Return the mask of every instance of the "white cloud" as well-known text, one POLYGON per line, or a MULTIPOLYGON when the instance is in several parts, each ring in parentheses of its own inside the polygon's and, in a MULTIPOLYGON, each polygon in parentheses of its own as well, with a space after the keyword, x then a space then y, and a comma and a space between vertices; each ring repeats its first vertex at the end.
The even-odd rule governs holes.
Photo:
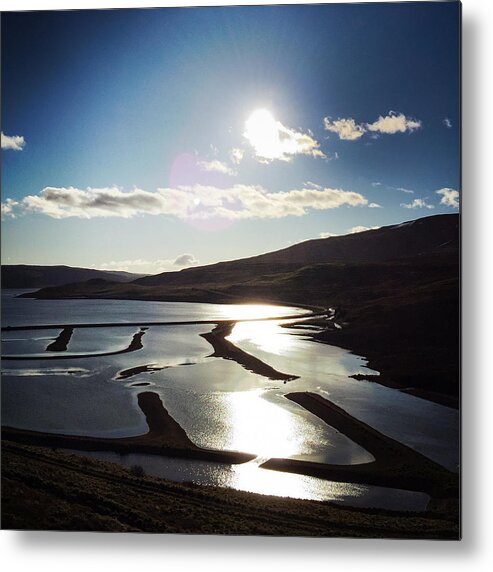
POLYGON ((1 131, 1 150, 8 150, 21 151, 24 147, 26 143, 24 137, 18 135, 10 136, 6 135, 1 131))
POLYGON ((334 209, 344 205, 353 206, 368 206, 368 200, 362 195, 356 192, 327 188, 320 189, 306 188, 271 193, 260 186, 238 184, 228 188, 219 188, 205 185, 185 186, 174 188, 160 188, 155 192, 148 192, 137 188, 127 192, 117 187, 87 189, 46 187, 37 195, 29 195, 9 210, 12 217, 15 211, 40 213, 58 219, 73 217, 83 218, 112 217, 128 218, 144 214, 161 215, 171 215, 181 219, 207 219, 213 217, 218 217, 234 220, 257 218, 280 218, 288 216, 304 216, 309 209, 320 210, 334 209))
POLYGON ((381 228, 378 226, 373 226, 369 227, 360 225, 358 226, 352 227, 348 232, 349 234, 353 234, 363 232, 370 230, 375 230, 381 228))
POLYGON ((284 126, 281 122, 277 121, 269 111, 261 109, 254 112, 246 122, 244 136, 253 148, 256 159, 263 163, 267 163, 275 160, 290 161, 293 156, 298 155, 309 155, 315 157, 321 157, 325 158, 325 154, 320 150, 319 145, 311 132, 305 133, 284 126))
POLYGON ((1 203, 1 216, 2 220, 8 217, 13 218, 17 217, 15 212, 20 203, 8 197, 5 202, 1 203))
POLYGON ((243 160, 244 154, 244 150, 239 148, 233 148, 230 154, 232 162, 237 165, 243 160))
POLYGON ((173 265, 183 267, 188 267, 197 265, 199 262, 194 256, 194 255, 189 253, 185 253, 180 255, 174 259, 173 264, 173 265))
POLYGON ((401 187, 395 189, 397 190, 406 193, 410 194, 414 194, 414 192, 413 190, 401 187))
POLYGON ((380 182, 373 182, 371 183, 372 187, 377 187, 382 186, 382 183, 380 182))
POLYGON ((421 121, 408 118, 403 114, 390 111, 388 115, 384 117, 381 115, 375 123, 367 124, 367 128, 369 131, 387 134, 394 134, 399 132, 403 133, 407 131, 411 132, 422 127, 421 121))
POLYGON ((237 174, 234 170, 225 163, 221 161, 217 160, 210 161, 200 161, 197 163, 200 168, 205 171, 214 172, 219 172, 225 174, 231 175, 232 176, 236 176, 237 174))
POLYGON ((103 270, 114 270, 146 274, 155 274, 165 272, 172 272, 180 270, 184 268, 198 265, 199 261, 191 254, 182 254, 173 259, 159 259, 153 260, 139 259, 112 261, 100 264, 96 268, 103 270))
POLYGON ((326 130, 336 133, 340 139, 352 141, 358 140, 368 131, 372 132, 371 137, 375 139, 379 137, 379 134, 388 134, 403 133, 407 131, 411 132, 422 127, 421 121, 406 117, 403 113, 398 113, 391 111, 385 116, 380 116, 374 123, 359 124, 352 118, 340 118, 334 121, 327 117, 324 118, 324 126, 326 130))
POLYGON ((367 130, 361 125, 356 124, 355 120, 351 118, 340 118, 332 122, 329 117, 324 117, 324 126, 326 130, 336 133, 341 140, 356 140, 362 137, 367 130))
POLYGON ((401 206, 408 209, 414 209, 421 208, 432 209, 435 207, 432 205, 427 203, 425 199, 417 198, 410 203, 401 203, 401 206))
POLYGON ((441 196, 440 204, 451 207, 457 209, 459 208, 459 191, 449 188, 443 188, 435 192, 441 196))
POLYGON ((380 204, 373 202, 368 204, 368 208, 383 208, 380 204))
POLYGON ((450 119, 448 118, 444 118, 442 123, 443 123, 444 126, 450 129, 453 125, 450 119))
POLYGON ((72 217, 84 218, 107 217, 116 217, 129 218, 139 214, 175 214, 179 212, 185 215, 186 205, 180 205, 181 196, 170 193, 165 198, 160 192, 154 193, 138 189, 126 192, 117 187, 80 189, 72 187, 66 188, 46 187, 37 195, 29 195, 22 200, 21 205, 25 210, 44 214, 57 219, 72 217))
POLYGON ((320 234, 319 232, 319 237, 322 238, 328 238, 332 237, 339 236, 337 233, 325 232, 321 232, 320 234))

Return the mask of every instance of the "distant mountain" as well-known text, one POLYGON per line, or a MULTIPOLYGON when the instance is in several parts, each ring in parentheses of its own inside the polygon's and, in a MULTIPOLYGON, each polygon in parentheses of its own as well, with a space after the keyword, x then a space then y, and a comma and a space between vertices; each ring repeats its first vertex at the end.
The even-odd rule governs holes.
POLYGON ((65 266, 12 265, 1 265, 1 282, 2 288, 40 288, 56 286, 60 286, 67 283, 80 282, 99 278, 109 280, 115 282, 129 282, 143 276, 142 274, 135 274, 122 271, 105 271, 65 266))

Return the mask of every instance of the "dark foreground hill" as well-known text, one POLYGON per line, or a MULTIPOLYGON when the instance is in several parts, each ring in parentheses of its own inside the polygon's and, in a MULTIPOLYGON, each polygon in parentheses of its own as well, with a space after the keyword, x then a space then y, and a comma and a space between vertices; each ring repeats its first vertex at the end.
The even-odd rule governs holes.
POLYGON ((142 467, 136 466, 129 470, 118 465, 41 447, 32 447, 4 440, 2 444, 2 529, 55 530, 252 535, 344 537, 459 539, 457 512, 442 506, 429 506, 425 513, 396 512, 386 510, 349 508, 330 503, 260 495, 229 489, 174 483, 143 474, 142 467))
POLYGON ((215 302, 267 302, 335 308, 335 321, 319 320, 324 330, 315 336, 321 341, 348 348, 368 358, 370 367, 380 372, 381 376, 368 378, 439 402, 457 406, 459 394, 460 313, 459 268, 459 214, 429 217, 352 235, 309 241, 275 252, 255 257, 147 277, 123 284, 102 280, 97 280, 41 290, 32 296, 40 298, 76 298, 80 297, 215 302))
POLYGON ((58 286, 69 283, 79 281, 86 281, 91 279, 100 278, 107 279, 116 282, 130 282, 142 276, 142 275, 130 273, 122 271, 105 271, 59 265, 60 266, 17 265, 2 265, 1 270, 1 280, 2 288, 41 288, 53 286, 58 286))

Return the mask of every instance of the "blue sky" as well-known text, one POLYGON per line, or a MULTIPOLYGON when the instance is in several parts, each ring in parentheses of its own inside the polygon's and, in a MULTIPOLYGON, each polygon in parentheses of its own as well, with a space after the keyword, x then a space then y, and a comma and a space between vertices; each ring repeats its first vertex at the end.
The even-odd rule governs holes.
POLYGON ((434 214, 457 212, 459 192, 459 4, 455 2, 284 6, 12 13, 2 14, 2 263, 62 264, 154 272, 258 254, 304 240, 385 225, 434 214))

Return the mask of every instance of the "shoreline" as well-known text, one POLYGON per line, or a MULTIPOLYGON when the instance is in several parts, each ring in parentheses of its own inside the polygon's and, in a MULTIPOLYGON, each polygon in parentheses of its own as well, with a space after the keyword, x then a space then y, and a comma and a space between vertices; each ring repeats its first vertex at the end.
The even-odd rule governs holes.
MULTIPOLYGON (((192 325, 209 325, 228 324, 232 322, 279 321, 311 318, 324 315, 327 312, 311 313, 307 314, 293 314, 280 316, 259 318, 218 319, 197 320, 187 321, 167 321, 147 322, 143 321, 133 322, 116 322, 94 323, 50 324, 25 325, 13 326, 2 326, 0 330, 6 332, 30 330, 54 329, 73 328, 98 328, 129 327, 134 326, 147 327, 158 326, 158 327, 192 325)), ((251 302, 245 302, 246 305, 251 302)))
POLYGON ((256 455, 235 451, 225 451, 198 447, 191 441, 185 431, 173 418, 164 407, 158 394, 146 391, 138 394, 138 404, 146 419, 149 429, 146 434, 128 437, 112 438, 71 435, 28 430, 2 426, 2 439, 27 444, 55 448, 62 448, 85 451, 108 451, 120 453, 140 453, 183 458, 187 458, 231 464, 243 463, 254 459, 256 455))

